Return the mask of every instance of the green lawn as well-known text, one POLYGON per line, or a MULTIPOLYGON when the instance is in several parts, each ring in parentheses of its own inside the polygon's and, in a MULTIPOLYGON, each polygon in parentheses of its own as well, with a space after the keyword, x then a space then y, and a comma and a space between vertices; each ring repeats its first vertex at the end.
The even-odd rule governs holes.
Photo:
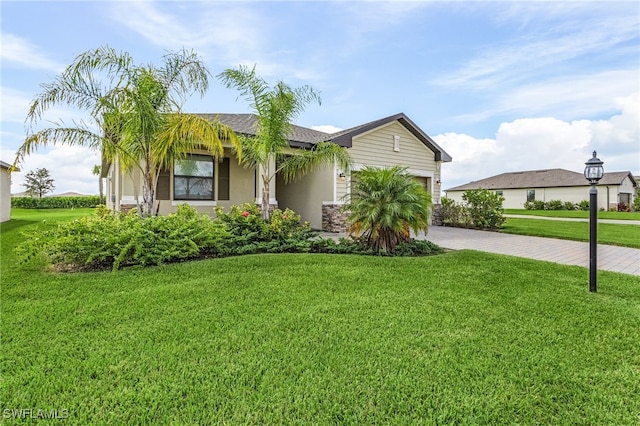
POLYGON ((479 424, 637 424, 640 419, 640 353, 637 348, 640 325, 640 277, 600 271, 598 294, 589 294, 587 269, 469 251, 422 258, 385 258, 338 255, 260 255, 202 261, 111 273, 55 274, 17 265, 12 250, 29 220, 18 214, 19 220, 1 225, 2 411, 5 425, 13 423, 4 410, 18 408, 67 410, 69 424, 479 424))
MULTIPOLYGON (((537 210, 515 209, 505 209, 504 214, 530 215, 533 216, 559 217, 570 218, 583 218, 588 219, 590 211, 578 211, 556 210, 537 210)), ((598 219, 634 220, 640 220, 640 212, 620 212, 598 211, 598 219)))
MULTIPOLYGON (((580 241, 589 241, 589 222, 558 221, 534 219, 514 218, 507 218, 505 223, 501 232, 516 234, 566 239, 580 241)), ((602 244, 623 246, 636 248, 640 248, 640 226, 629 224, 611 224, 599 222, 597 228, 598 236, 598 243, 602 244)))

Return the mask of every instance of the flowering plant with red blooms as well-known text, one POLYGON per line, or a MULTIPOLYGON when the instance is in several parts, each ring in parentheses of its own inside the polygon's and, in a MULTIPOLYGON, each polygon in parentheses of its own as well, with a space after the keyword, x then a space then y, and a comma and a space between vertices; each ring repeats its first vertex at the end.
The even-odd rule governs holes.
POLYGON ((250 215, 251 214, 247 211, 243 211, 241 215, 244 217, 246 217, 250 215))

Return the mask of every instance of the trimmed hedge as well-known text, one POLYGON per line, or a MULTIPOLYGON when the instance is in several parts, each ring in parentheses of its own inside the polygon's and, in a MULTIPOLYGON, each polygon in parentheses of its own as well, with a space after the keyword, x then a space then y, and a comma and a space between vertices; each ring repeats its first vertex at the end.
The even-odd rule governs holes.
POLYGON ((100 204, 100 197, 96 195, 97 196, 82 196, 60 197, 46 197, 42 198, 24 197, 11 197, 11 206, 15 208, 34 209, 74 208, 94 208, 100 204))

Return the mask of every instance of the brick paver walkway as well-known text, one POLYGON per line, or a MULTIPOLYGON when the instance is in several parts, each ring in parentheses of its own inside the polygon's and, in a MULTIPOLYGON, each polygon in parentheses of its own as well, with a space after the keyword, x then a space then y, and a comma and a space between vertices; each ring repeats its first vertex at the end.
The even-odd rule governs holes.
MULTIPOLYGON (((539 237, 526 236, 439 226, 430 226, 426 238, 444 248, 456 250, 469 249, 528 258, 564 264, 589 267, 589 243, 539 237)), ((603 245, 598 245, 597 259, 599 269, 635 275, 640 276, 640 249, 603 245)))
MULTIPOLYGON (((416 237, 431 241, 446 249, 459 250, 468 249, 527 258, 563 264, 589 267, 589 243, 549 238, 526 236, 440 226, 430 226, 426 238, 423 234, 416 237)), ((640 249, 622 247, 598 244, 598 269, 623 273, 640 276, 640 249)), ((323 233, 322 237, 340 238, 345 234, 323 233)))

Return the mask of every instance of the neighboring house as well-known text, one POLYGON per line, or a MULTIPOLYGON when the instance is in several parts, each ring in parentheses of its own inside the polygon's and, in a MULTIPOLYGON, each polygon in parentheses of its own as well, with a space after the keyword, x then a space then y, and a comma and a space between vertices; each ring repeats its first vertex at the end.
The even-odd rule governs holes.
MULTIPOLYGON (((440 204, 441 163, 451 161, 451 157, 403 113, 401 113, 332 134, 293 125, 290 137, 291 154, 297 149, 311 148, 317 142, 330 141, 348 149, 353 161, 352 171, 346 172, 336 167, 323 167, 287 185, 279 175, 270 184, 271 204, 282 209, 289 208, 301 215, 302 219, 311 223, 312 228, 335 232, 344 230, 344 218, 340 211, 350 187, 352 178, 365 166, 381 167, 398 165, 403 166, 422 183, 431 194, 434 204, 440 204)), ((176 211, 178 205, 185 203, 196 207, 199 211, 213 213, 213 206, 228 207, 248 202, 261 203, 262 183, 254 169, 248 169, 239 164, 230 147, 225 149, 224 157, 216 161, 204 151, 190 153, 190 168, 177 163, 172 170, 163 170, 159 176, 156 192, 158 214, 166 214, 176 211)), ((122 173, 117 162, 103 166, 107 180, 107 205, 112 209, 125 210, 134 206, 142 199, 142 190, 139 172, 122 173)), ((211 119, 216 118, 234 130, 237 134, 254 135, 257 123, 257 116, 252 114, 202 114, 211 119)))
POLYGON ((4 222, 10 220, 11 216, 11 177, 10 173, 11 169, 11 165, 4 162, 0 160, 0 222, 4 222))
MULTIPOLYGON (((504 208, 522 209, 526 201, 540 200, 546 202, 553 200, 577 203, 584 200, 589 200, 589 190, 590 186, 583 174, 562 169, 541 170, 505 173, 469 183, 446 190, 446 197, 462 203, 462 195, 466 190, 479 189, 486 189, 495 191, 502 195, 505 199, 503 203, 504 208)), ((617 208, 618 203, 624 202, 627 206, 632 204, 637 183, 631 172, 606 172, 597 185, 598 193, 598 208, 617 208)))

